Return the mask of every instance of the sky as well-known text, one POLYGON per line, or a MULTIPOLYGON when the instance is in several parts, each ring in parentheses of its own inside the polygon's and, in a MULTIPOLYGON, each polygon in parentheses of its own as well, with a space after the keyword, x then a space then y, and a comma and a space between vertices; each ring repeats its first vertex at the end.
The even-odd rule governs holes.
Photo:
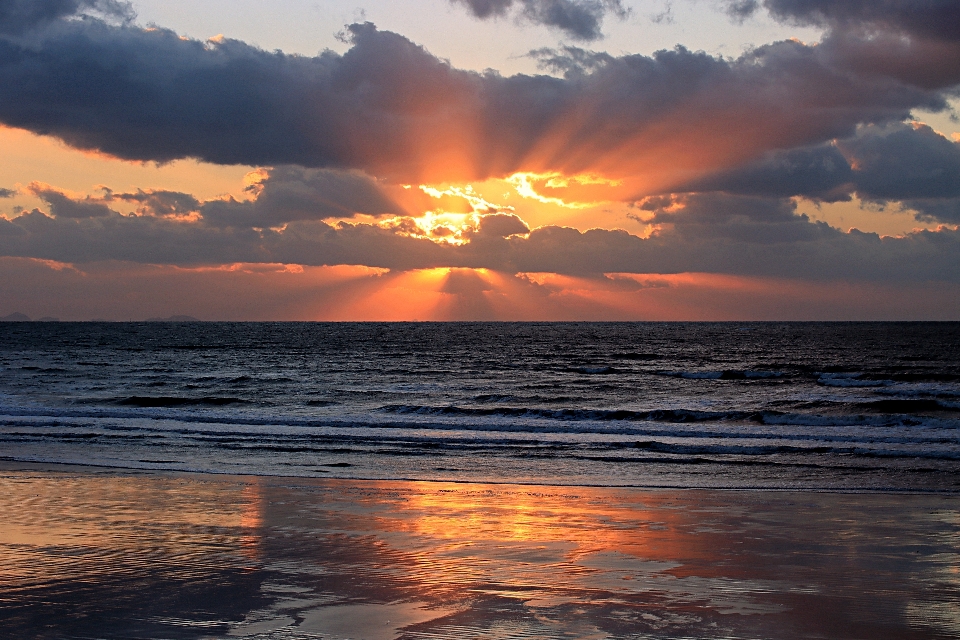
POLYGON ((293 0, 268 4, 246 0, 0 0, 0 316, 19 311, 33 318, 133 320, 182 314, 212 320, 958 320, 960 311, 960 3, 954 0, 293 0))

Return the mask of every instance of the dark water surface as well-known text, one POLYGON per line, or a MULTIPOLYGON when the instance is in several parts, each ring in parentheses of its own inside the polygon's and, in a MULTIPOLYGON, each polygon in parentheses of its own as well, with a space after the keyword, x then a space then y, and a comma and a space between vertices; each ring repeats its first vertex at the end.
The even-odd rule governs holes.
POLYGON ((959 491, 960 487, 960 323, 0 323, 0 456, 8 460, 80 463, 109 467, 284 476, 666 487, 959 491))

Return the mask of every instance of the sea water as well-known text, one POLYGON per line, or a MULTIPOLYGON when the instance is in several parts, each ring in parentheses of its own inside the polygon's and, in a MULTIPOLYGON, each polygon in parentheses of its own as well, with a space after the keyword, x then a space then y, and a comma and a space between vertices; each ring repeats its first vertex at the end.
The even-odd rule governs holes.
POLYGON ((960 323, 0 323, 0 459, 250 475, 653 487, 957 491, 960 487, 960 323))

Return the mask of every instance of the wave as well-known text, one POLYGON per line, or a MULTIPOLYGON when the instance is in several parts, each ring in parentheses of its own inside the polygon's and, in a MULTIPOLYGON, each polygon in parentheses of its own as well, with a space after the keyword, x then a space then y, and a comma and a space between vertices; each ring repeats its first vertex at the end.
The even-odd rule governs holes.
POLYGON ((240 404, 249 404, 249 401, 232 397, 217 397, 213 396, 194 398, 196 397, 156 396, 131 396, 116 401, 116 404, 121 405, 149 408, 193 406, 220 406, 240 404))
POLYGON ((755 412, 745 411, 702 411, 679 409, 661 409, 646 411, 637 411, 621 409, 606 410, 600 409, 555 409, 524 407, 470 407, 413 405, 395 404, 381 407, 380 411, 387 413, 438 416, 467 416, 480 417, 539 418, 569 421, 650 421, 673 422, 700 422, 730 420, 744 420, 760 415, 755 412))
MULTIPOLYGON (((955 440, 936 442, 861 441, 857 442, 834 441, 812 438, 806 442, 741 443, 733 439, 701 437, 702 441, 670 441, 659 436, 642 440, 587 443, 521 439, 502 437, 480 439, 467 436, 434 436, 419 434, 382 434, 334 433, 310 435, 252 434, 245 432, 223 432, 196 430, 179 434, 178 439, 153 440, 146 434, 107 434, 95 431, 65 430, 45 433, 11 432, 0 434, 0 442, 46 442, 57 441, 65 443, 124 438, 129 439, 141 457, 145 448, 159 453, 171 447, 182 453, 190 449, 212 451, 257 452, 281 454, 303 453, 370 454, 408 455, 412 456, 462 454, 470 452, 509 457, 574 458, 616 454, 614 461, 641 462, 651 454, 675 456, 720 456, 727 460, 732 457, 745 459, 771 457, 786 461, 813 457, 824 462, 829 459, 878 458, 918 459, 960 461, 960 448, 955 440)), ((113 449, 119 455, 122 449, 113 449)))
MULTIPOLYGON (((133 396, 113 401, 102 407, 76 404, 69 408, 0 406, 0 424, 11 424, 21 418, 64 420, 147 420, 176 421, 185 425, 206 423, 219 425, 264 426, 272 429, 295 428, 352 428, 465 430, 481 432, 588 433, 664 433, 664 425, 689 424, 704 425, 698 433, 719 436, 735 430, 750 433, 752 437, 779 437, 783 427, 823 429, 845 428, 870 429, 945 429, 955 434, 960 428, 955 406, 938 401, 915 404, 892 404, 885 400, 856 404, 818 402, 805 405, 849 411, 829 414, 770 410, 723 410, 659 409, 643 411, 620 409, 557 409, 530 407, 389 404, 363 412, 345 412, 335 408, 326 414, 313 414, 310 410, 333 406, 329 400, 307 401, 288 411, 231 397, 133 396)), ((855 438, 866 437, 863 432, 855 431, 848 434, 855 438)))
MULTIPOLYGON (((879 400, 854 404, 829 402, 805 403, 811 405, 836 408, 847 412, 830 415, 763 410, 756 411, 744 410, 710 411, 683 409, 658 409, 643 411, 620 409, 556 409, 529 407, 466 407, 395 404, 381 407, 380 412, 402 415, 465 417, 490 417, 553 420, 565 422, 647 422, 674 423, 703 423, 744 422, 761 425, 830 426, 915 426, 932 423, 920 414, 924 412, 956 412, 960 409, 936 400, 879 400), (857 409, 869 412, 874 415, 857 414, 857 409)), ((957 426, 956 422, 946 417, 947 424, 957 426)))
POLYGON ((946 403, 939 400, 926 398, 928 399, 886 399, 857 403, 856 407, 863 410, 895 414, 909 414, 929 412, 960 411, 956 404, 946 403))
POLYGON ((819 376, 817 382, 821 385, 831 387, 880 387, 893 384, 893 381, 889 379, 864 379, 861 373, 826 373, 819 376))
POLYGON ((438 442, 465 440, 478 443, 512 445, 542 445, 549 442, 564 446, 620 446, 614 438, 627 438, 631 447, 635 438, 645 438, 647 442, 680 439, 688 442, 706 440, 716 443, 743 441, 805 443, 821 446, 868 444, 938 446, 960 446, 954 429, 906 430, 880 432, 840 433, 833 431, 760 432, 710 428, 688 429, 645 427, 620 424, 563 426, 553 423, 535 425, 511 423, 491 425, 387 422, 339 421, 306 425, 285 425, 255 420, 225 423, 209 420, 204 422, 183 420, 176 426, 164 423, 138 425, 82 422, 72 423, 62 419, 41 421, 3 419, 0 423, 0 440, 34 440, 81 437, 126 439, 180 439, 184 441, 252 443, 274 441, 324 442, 332 438, 362 441, 388 441, 394 439, 424 438, 438 442), (603 436, 604 440, 595 440, 589 436, 603 436))
POLYGON ((567 370, 571 372, 593 375, 602 374, 615 374, 620 372, 617 369, 607 366, 590 367, 584 366, 574 367, 567 370))
POLYGON ((746 380, 780 378, 788 375, 781 371, 757 370, 707 370, 705 371, 660 371, 652 372, 656 375, 686 379, 729 380, 746 380))

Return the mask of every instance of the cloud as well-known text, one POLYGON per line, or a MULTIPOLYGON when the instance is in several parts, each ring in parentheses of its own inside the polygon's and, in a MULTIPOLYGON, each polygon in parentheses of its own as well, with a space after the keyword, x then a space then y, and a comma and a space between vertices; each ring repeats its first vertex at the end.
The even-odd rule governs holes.
POLYGON ((117 212, 110 208, 111 203, 134 203, 138 216, 168 217, 201 216, 207 225, 218 227, 259 228, 279 227, 290 222, 301 220, 324 220, 334 218, 350 218, 358 214, 374 216, 407 214, 402 207, 390 199, 381 185, 371 178, 358 172, 308 169, 295 166, 281 166, 248 174, 249 184, 245 190, 252 196, 249 200, 237 200, 232 197, 202 201, 190 194, 165 190, 138 190, 134 192, 117 192, 101 186, 104 196, 97 198, 88 196, 74 200, 58 189, 39 183, 32 183, 27 190, 50 205, 49 213, 58 218, 88 218, 116 216, 117 212))
MULTIPOLYGON (((413 218, 399 218, 387 223, 329 224, 320 220, 297 220, 276 229, 226 226, 204 219, 110 213, 95 217, 52 217, 36 209, 0 224, 0 255, 36 258, 78 264, 111 260, 190 267, 236 263, 273 263, 312 266, 359 265, 396 270, 443 268, 479 268, 507 272, 545 272, 593 277, 606 273, 677 273, 692 272, 821 280, 960 281, 960 270, 956 258, 960 249, 960 231, 917 232, 901 238, 885 238, 855 230, 847 233, 796 214, 796 204, 791 199, 709 193, 656 197, 643 202, 658 230, 646 240, 620 230, 584 230, 549 225, 531 230, 516 216, 499 213, 480 215, 475 231, 464 234, 462 245, 428 240, 413 218)), ((59 195, 74 204, 57 203, 67 209, 87 203, 59 195)))
POLYGON ((0 198, 10 198, 14 197, 17 193, 17 191, 12 189, 0 188, 0 198))
POLYGON ((803 196, 822 201, 848 200, 853 187, 854 173, 847 158, 834 143, 822 145, 767 153, 759 159, 744 166, 721 171, 693 181, 677 189, 679 191, 722 191, 734 194, 779 197, 803 196))
POLYGON ((508 214, 491 214, 482 217, 478 229, 478 234, 495 237, 505 237, 513 235, 529 234, 530 230, 526 224, 516 215, 508 214))
POLYGON ((323 265, 347 264, 391 268, 427 268, 450 263, 449 248, 425 239, 406 236, 389 229, 370 224, 333 226, 320 221, 293 222, 278 230, 208 224, 203 220, 180 220, 162 217, 112 214, 98 217, 52 217, 38 210, 23 213, 0 227, 0 255, 31 257, 77 263, 110 260, 189 266, 247 262, 323 265))
POLYGON ((757 0, 724 0, 722 4, 727 13, 737 21, 742 22, 750 17, 760 9, 760 2, 757 0))
POLYGON ((569 79, 585 75, 615 61, 615 57, 605 52, 595 52, 572 46, 567 45, 557 48, 543 48, 530 51, 527 56, 537 60, 539 69, 554 73, 561 74, 569 79))
MULTIPOLYGON (((758 48, 735 61, 683 49, 591 60, 592 69, 565 77, 483 74, 454 69, 405 38, 367 24, 348 27, 353 46, 343 55, 327 52, 313 58, 269 53, 228 38, 206 43, 182 39, 171 31, 112 25, 92 20, 55 22, 31 38, 30 45, 0 38, 0 122, 62 139, 79 148, 96 149, 125 159, 162 161, 191 157, 216 163, 267 166, 289 164, 360 172, 397 183, 462 181, 504 176, 520 171, 598 174, 630 180, 626 188, 644 196, 722 167, 744 163, 772 150, 814 145, 853 134, 859 124, 901 121, 915 108, 940 109, 947 106, 941 86, 915 85, 898 75, 862 74, 835 59, 831 48, 784 41, 758 48)), ((558 50, 548 61, 554 67, 583 68, 586 57, 574 50, 558 50)))
POLYGON ((454 3, 463 5, 476 17, 482 19, 505 16, 515 7, 517 17, 525 21, 558 29, 568 36, 580 40, 595 40, 603 37, 602 30, 602 22, 606 16, 611 15, 624 20, 630 13, 629 9, 625 8, 620 0, 450 0, 454 3))
POLYGON ((104 201, 123 201, 137 203, 137 213, 141 215, 168 216, 185 216, 199 210, 200 204, 199 200, 190 194, 165 190, 147 190, 140 189, 132 193, 116 193, 106 188, 104 201))
POLYGON ((44 184, 35 182, 28 186, 28 191, 46 202, 50 207, 51 214, 59 218, 90 218, 107 217, 115 213, 101 201, 89 197, 79 200, 72 199, 62 192, 44 184))
POLYGON ((87 13, 104 17, 120 22, 129 22, 134 19, 135 13, 130 3, 120 0, 0 0, 0 34, 18 35, 35 28, 43 26, 60 19, 87 13))
POLYGON ((815 147, 768 153, 760 159, 740 167, 718 172, 690 182, 677 191, 720 191, 732 194, 773 197, 799 196, 827 202, 850 199, 853 195, 873 203, 902 202, 928 219, 950 222, 959 222, 958 205, 960 201, 960 143, 950 140, 927 125, 895 123, 896 124, 862 126, 853 136, 815 147))
POLYGON ((839 142, 838 147, 853 160, 857 192, 863 199, 878 200, 899 200, 913 198, 960 198, 960 143, 952 141, 925 125, 897 125, 866 127, 856 136, 839 142))
POLYGON ((955 224, 960 224, 960 197, 955 198, 942 198, 938 199, 926 198, 914 198, 905 200, 901 203, 905 208, 917 212, 917 219, 925 221, 936 221, 955 224))
POLYGON ((786 0, 729 0, 725 3, 728 12, 735 20, 742 21, 758 10, 762 4, 776 20, 801 25, 822 27, 828 31, 822 43, 825 53, 842 65, 861 75, 879 74, 895 77, 904 82, 930 88, 960 84, 960 4, 951 0, 786 0))
POLYGON ((349 218, 357 214, 376 215, 405 213, 402 207, 391 200, 375 180, 359 172, 306 169, 294 166, 282 166, 271 169, 263 179, 250 187, 256 191, 257 197, 251 201, 221 200, 209 201, 196 208, 210 224, 221 226, 258 227, 272 227, 298 220, 320 220, 332 218, 349 218))
POLYGON ((811 222, 806 215, 796 215, 796 205, 791 199, 750 196, 731 196, 713 193, 683 195, 665 199, 654 199, 655 206, 651 207, 655 214, 650 222, 657 224, 669 224, 682 239, 707 241, 724 239, 753 244, 792 244, 800 242, 830 241, 838 237, 839 231, 822 222, 811 222))
MULTIPOLYGON (((944 40, 960 40, 960 5, 952 0, 765 0, 763 4, 775 18, 803 24, 834 28, 855 28, 866 25, 890 31, 904 31, 912 34, 944 40)), ((732 3, 731 9, 736 13, 749 13, 758 8, 757 2, 739 0, 732 3)))

